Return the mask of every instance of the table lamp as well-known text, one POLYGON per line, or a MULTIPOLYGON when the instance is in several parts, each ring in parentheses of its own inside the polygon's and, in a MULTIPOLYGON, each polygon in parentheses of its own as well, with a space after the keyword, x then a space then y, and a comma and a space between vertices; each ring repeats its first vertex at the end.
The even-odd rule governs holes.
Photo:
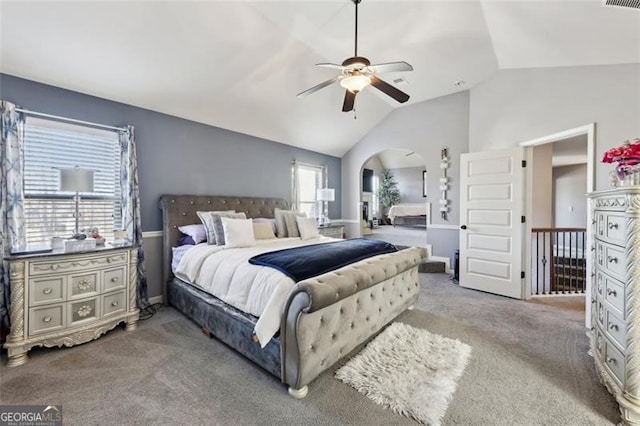
POLYGON ((93 192, 94 190, 94 174, 93 170, 81 169, 78 165, 73 168, 65 169, 60 169, 60 191, 69 192, 74 192, 75 206, 75 230, 74 235, 79 234, 79 211, 80 193, 93 192))
POLYGON ((319 218, 319 225, 322 226, 329 224, 329 221, 327 212, 328 202, 335 200, 335 190, 330 188, 323 188, 321 189, 317 189, 316 200, 322 202, 321 214, 319 218))

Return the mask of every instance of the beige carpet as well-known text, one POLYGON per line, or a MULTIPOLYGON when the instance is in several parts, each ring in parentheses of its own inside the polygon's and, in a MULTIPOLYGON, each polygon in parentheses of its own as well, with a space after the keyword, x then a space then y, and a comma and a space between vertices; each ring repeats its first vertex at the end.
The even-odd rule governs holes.
MULTIPOLYGON (((394 414, 375 404, 352 388, 333 377, 336 368, 326 372, 310 385, 310 395, 301 401, 287 397, 286 389, 279 381, 216 340, 205 337, 196 326, 173 309, 166 308, 131 334, 118 329, 94 342, 72 348, 34 350, 29 365, 10 369, 5 366, 6 352, 0 360, 0 404, 63 404, 65 424, 183 424, 260 425, 283 424, 323 425, 342 424, 370 425, 417 424, 411 420, 394 414)), ((598 382, 592 360, 587 354, 587 340, 580 316, 574 312, 538 303, 522 302, 463 289, 450 282, 447 275, 421 274, 422 294, 416 310, 402 314, 400 321, 446 337, 459 339, 473 347, 473 355, 462 376, 441 424, 446 425, 591 425, 614 424, 619 418, 615 401, 598 382)))

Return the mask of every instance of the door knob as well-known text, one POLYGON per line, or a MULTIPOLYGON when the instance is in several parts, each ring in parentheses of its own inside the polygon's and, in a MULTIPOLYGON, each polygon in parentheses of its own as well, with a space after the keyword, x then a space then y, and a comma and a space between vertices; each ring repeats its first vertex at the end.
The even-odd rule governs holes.
POLYGON ((463 230, 466 230, 467 228, 467 226, 465 225, 461 225, 461 227, 459 227, 463 230))

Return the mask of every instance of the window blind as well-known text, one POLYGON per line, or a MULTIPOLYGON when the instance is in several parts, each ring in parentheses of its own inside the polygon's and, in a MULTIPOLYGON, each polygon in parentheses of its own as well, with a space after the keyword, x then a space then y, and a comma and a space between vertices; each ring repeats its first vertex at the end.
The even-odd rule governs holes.
POLYGON ((78 167, 94 171, 94 191, 87 193, 81 193, 79 228, 97 227, 103 237, 113 241, 113 230, 122 228, 120 174, 120 151, 117 133, 74 124, 61 123, 53 120, 28 117, 25 124, 24 137, 24 180, 26 241, 29 246, 47 245, 53 236, 69 237, 73 234, 75 223, 74 213, 75 205, 73 198, 75 193, 59 191, 60 169, 78 167))
POLYGON ((299 193, 298 198, 298 204, 297 209, 306 213, 308 217, 317 217, 322 213, 316 200, 317 189, 322 188, 323 176, 323 166, 317 166, 300 164, 298 168, 299 193))

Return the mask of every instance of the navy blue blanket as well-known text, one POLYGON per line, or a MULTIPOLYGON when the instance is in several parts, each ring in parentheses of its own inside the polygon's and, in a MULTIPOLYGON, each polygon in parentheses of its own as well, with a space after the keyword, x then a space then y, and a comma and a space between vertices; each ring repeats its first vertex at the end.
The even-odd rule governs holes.
POLYGON ((270 267, 279 270, 297 282, 332 271, 361 260, 381 254, 390 253, 398 251, 394 245, 383 241, 359 238, 280 250, 266 253, 252 257, 249 261, 251 264, 270 267))

